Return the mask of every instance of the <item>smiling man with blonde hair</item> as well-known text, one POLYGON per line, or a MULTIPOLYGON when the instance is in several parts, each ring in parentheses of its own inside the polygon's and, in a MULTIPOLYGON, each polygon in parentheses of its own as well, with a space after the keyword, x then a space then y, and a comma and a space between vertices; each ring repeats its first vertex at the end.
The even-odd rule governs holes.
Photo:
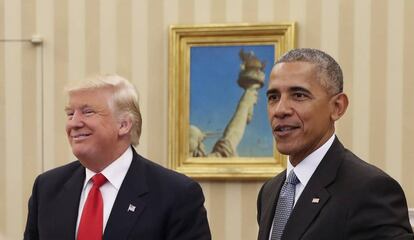
POLYGON ((34 183, 32 195, 29 201, 29 210, 24 239, 60 240, 69 239, 87 240, 104 239, 112 240, 133 239, 160 240, 169 239, 211 239, 204 203, 204 197, 199 184, 187 177, 158 165, 137 154, 133 146, 139 143, 142 122, 137 93, 133 85, 119 75, 99 75, 66 90, 69 98, 65 111, 67 116, 66 133, 73 153, 79 160, 39 175, 34 183))

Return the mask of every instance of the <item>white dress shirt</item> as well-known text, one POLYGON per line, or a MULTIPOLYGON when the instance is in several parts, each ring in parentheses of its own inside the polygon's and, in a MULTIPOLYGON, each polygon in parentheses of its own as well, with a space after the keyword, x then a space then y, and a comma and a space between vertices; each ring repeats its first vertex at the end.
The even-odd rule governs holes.
MULTIPOLYGON (((105 176, 108 181, 100 187, 100 191, 102 195, 103 201, 103 232, 107 222, 112 208, 117 195, 123 181, 131 164, 133 155, 131 147, 129 147, 122 155, 103 170, 100 172, 105 176)), ((83 188, 80 199, 78 214, 76 229, 76 237, 78 230, 81 216, 84 205, 90 190, 93 184, 91 179, 96 173, 86 168, 85 169, 86 175, 83 188)))
POLYGON ((309 155, 304 159, 295 167, 293 167, 289 160, 287 163, 287 172, 286 178, 292 169, 295 173, 300 182, 296 186, 295 193, 295 197, 294 206, 316 169, 331 146, 335 138, 335 134, 333 134, 327 142, 326 142, 320 147, 309 155))
MULTIPOLYGON (((286 179, 290 172, 290 171, 294 170, 295 174, 300 182, 296 186, 295 191, 295 195, 294 206, 299 198, 311 177, 333 143, 335 137, 334 133, 323 145, 309 155, 298 164, 294 168, 290 161, 287 161, 286 179)), ((273 230, 273 220, 272 225, 270 231, 269 240, 271 240, 271 234, 273 230)))

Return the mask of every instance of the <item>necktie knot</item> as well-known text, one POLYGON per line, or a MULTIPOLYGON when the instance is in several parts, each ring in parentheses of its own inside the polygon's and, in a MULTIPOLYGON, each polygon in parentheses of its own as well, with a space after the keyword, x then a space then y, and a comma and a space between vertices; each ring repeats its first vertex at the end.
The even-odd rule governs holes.
POLYGON ((99 173, 95 175, 92 178, 93 183, 93 187, 100 188, 107 180, 105 176, 103 174, 99 173))
POLYGON ((299 183, 300 183, 300 182, 293 170, 291 170, 286 180, 286 182, 295 186, 299 183))

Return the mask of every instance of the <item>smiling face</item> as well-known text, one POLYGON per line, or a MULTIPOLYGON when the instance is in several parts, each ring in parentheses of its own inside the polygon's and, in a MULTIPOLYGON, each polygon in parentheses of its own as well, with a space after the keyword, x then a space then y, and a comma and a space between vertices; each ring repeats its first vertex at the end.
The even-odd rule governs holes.
POLYGON ((103 89, 74 91, 69 93, 69 101, 65 111, 67 115, 66 133, 74 155, 81 161, 84 166, 96 172, 100 171, 118 157, 125 150, 128 145, 122 141, 121 124, 114 114, 109 104, 112 92, 108 89, 103 89))
POLYGON ((315 65, 307 62, 284 62, 276 65, 271 72, 267 94, 268 104, 268 115, 276 142, 276 146, 279 152, 290 156, 290 162, 295 166, 299 163, 307 156, 326 142, 331 137, 334 132, 334 123, 345 111, 347 104, 347 100, 346 95, 342 93, 334 95, 329 93, 322 85, 315 65))

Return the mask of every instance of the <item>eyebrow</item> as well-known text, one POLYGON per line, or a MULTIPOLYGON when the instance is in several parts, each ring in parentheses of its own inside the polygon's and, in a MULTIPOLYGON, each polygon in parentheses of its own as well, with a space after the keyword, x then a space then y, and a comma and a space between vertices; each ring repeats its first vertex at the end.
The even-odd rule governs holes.
MULTIPOLYGON (((81 105, 80 109, 84 109, 89 107, 93 107, 87 104, 83 104, 85 105, 81 105)), ((73 108, 69 106, 66 106, 64 109, 64 111, 68 111, 73 110, 73 108)))
POLYGON ((269 89, 268 91, 267 89, 266 96, 272 95, 270 94, 274 94, 280 92, 276 89, 269 89))
POLYGON ((304 92, 308 94, 313 94, 307 89, 302 87, 294 86, 295 87, 290 87, 289 90, 291 92, 304 92))
MULTIPOLYGON (((289 88, 289 92, 304 92, 311 95, 313 94, 307 89, 303 87, 298 86, 294 86, 289 88)), ((267 89, 266 96, 270 96, 268 95, 279 93, 280 91, 276 89, 269 89, 268 91, 267 89)))

